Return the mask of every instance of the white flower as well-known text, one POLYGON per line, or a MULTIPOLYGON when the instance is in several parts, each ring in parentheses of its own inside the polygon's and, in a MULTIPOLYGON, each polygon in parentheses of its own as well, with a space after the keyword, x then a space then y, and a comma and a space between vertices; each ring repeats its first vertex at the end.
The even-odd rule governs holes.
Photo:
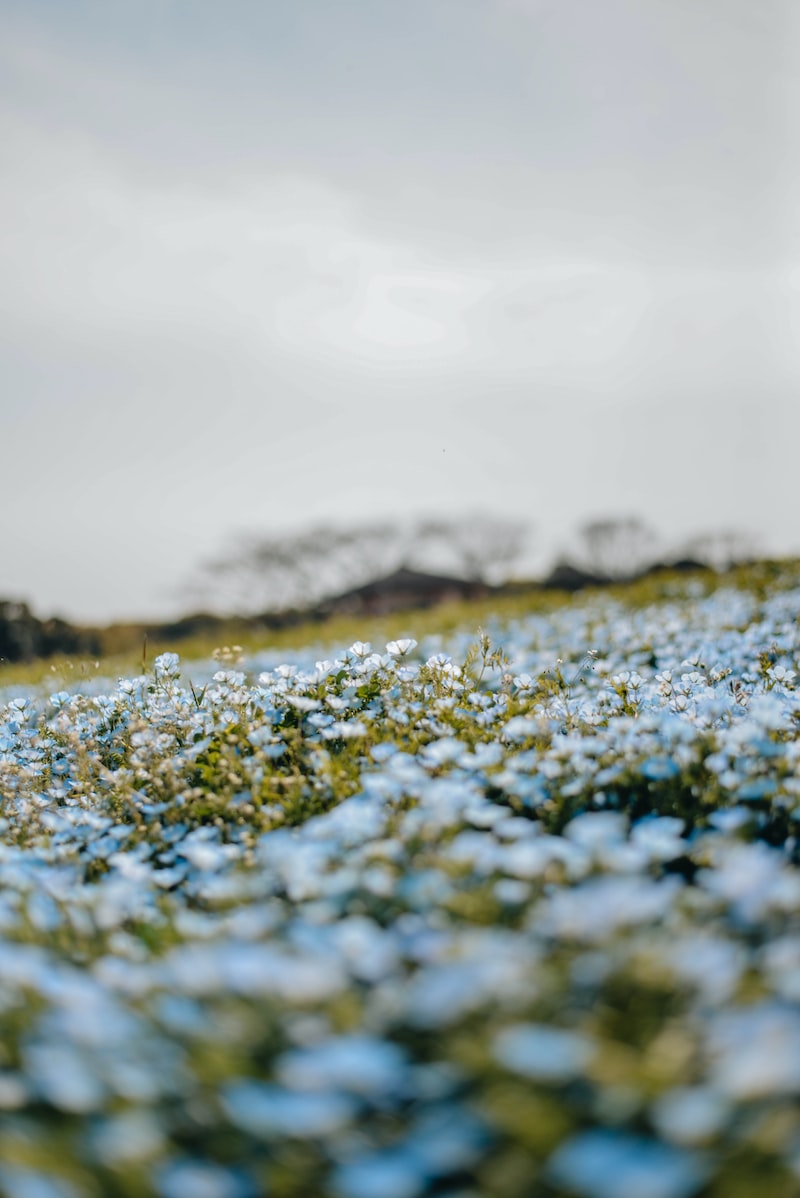
POLYGON ((350 721, 340 721, 332 723, 322 731, 321 735, 326 739, 351 739, 367 735, 368 729, 361 721, 354 720, 350 721))
POLYGON ((295 695, 286 695, 286 702, 295 709, 300 711, 307 712, 319 710, 322 706, 320 701, 307 696, 295 695))
POLYGON ((170 652, 159 655, 155 660, 154 665, 156 672, 164 677, 169 677, 176 678, 180 673, 180 659, 177 653, 170 652))
POLYGON ((796 675, 794 670, 788 670, 783 666, 779 665, 775 665, 768 670, 768 676, 775 682, 787 686, 792 686, 796 675))
POLYGON ((386 650, 389 655, 393 657, 400 657, 404 656, 413 650, 417 645, 417 641, 411 638, 404 638, 392 641, 386 643, 386 650))

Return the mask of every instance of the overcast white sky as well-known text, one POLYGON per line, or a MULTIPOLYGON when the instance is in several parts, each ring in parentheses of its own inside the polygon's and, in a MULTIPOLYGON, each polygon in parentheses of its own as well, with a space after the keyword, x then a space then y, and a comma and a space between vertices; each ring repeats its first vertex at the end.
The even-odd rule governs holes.
POLYGON ((233 532, 481 507, 531 519, 538 553, 553 550, 586 517, 638 512, 676 543, 694 530, 749 528, 773 551, 800 551, 796 476, 800 423, 800 105, 798 23, 791 0, 231 0, 0 0, 0 402, 2 547, 0 594, 28 598, 39 612, 91 619, 167 614, 186 605, 178 588, 233 532))

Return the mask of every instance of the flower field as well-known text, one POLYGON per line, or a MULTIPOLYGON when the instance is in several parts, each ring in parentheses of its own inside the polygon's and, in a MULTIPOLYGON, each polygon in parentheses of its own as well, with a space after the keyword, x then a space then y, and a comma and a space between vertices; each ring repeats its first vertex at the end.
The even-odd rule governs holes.
POLYGON ((8 1198, 259 1198, 260 1194, 302 1198, 789 1198, 800 1193, 800 747, 800 580, 788 570, 763 588, 681 589, 645 606, 600 593, 471 632, 303 653, 284 664, 255 654, 242 661, 185 663, 164 653, 147 675, 6 700, 0 717, 0 1192, 8 1198))

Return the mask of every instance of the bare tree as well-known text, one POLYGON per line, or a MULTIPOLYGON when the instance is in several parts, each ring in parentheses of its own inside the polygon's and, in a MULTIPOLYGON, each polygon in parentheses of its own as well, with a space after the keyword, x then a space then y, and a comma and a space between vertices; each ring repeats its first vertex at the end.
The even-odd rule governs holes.
POLYGON ((599 518, 586 523, 579 530, 582 563, 595 574, 614 579, 623 579, 634 576, 652 561, 657 538, 653 530, 638 516, 599 518))
POLYGON ((397 526, 385 522, 347 528, 317 525, 300 532, 289 532, 270 535, 256 534, 239 535, 230 552, 203 564, 195 591, 200 590, 216 603, 238 611, 260 611, 310 607, 340 589, 368 579, 383 570, 398 552, 401 539, 397 526))
POLYGON ((758 540, 755 535, 742 530, 722 529, 698 534, 688 541, 684 551, 686 555, 712 567, 716 570, 721 571, 729 568, 738 562, 749 560, 757 556, 759 552, 758 540))
POLYGON ((530 533, 530 528, 524 521, 477 512, 453 519, 431 518, 420 520, 413 530, 413 558, 424 561, 432 559, 441 569, 443 563, 470 581, 496 582, 505 575, 518 559, 530 533))
POLYGON ((316 525, 303 531, 269 535, 255 534, 240 536, 230 552, 205 564, 201 569, 202 589, 207 597, 231 610, 251 612, 311 607, 341 591, 375 579, 402 566, 448 570, 470 580, 492 581, 518 557, 527 531, 523 522, 477 514, 457 519, 422 518, 403 524, 387 521, 344 527, 316 525))

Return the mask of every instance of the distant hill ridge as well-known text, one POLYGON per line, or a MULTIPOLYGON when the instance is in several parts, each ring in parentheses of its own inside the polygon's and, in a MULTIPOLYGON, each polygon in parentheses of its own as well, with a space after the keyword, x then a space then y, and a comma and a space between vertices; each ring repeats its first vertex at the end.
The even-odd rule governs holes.
MULTIPOLYGON (((61 655, 101 656, 110 652, 126 651, 141 644, 144 636, 160 642, 176 642, 238 628, 242 631, 276 630, 311 620, 322 621, 337 615, 383 615, 404 610, 423 609, 450 602, 485 599, 490 596, 541 590, 575 592, 588 587, 603 587, 622 580, 594 573, 561 559, 542 580, 515 580, 494 586, 483 581, 401 567, 385 575, 339 593, 313 606, 246 616, 227 616, 205 611, 194 612, 173 620, 153 623, 119 622, 104 626, 84 626, 56 617, 42 619, 36 616, 25 601, 0 598, 0 661, 15 663, 61 655)), ((672 562, 656 563, 623 581, 631 581, 665 570, 685 572, 708 570, 707 564, 687 558, 672 562)))

